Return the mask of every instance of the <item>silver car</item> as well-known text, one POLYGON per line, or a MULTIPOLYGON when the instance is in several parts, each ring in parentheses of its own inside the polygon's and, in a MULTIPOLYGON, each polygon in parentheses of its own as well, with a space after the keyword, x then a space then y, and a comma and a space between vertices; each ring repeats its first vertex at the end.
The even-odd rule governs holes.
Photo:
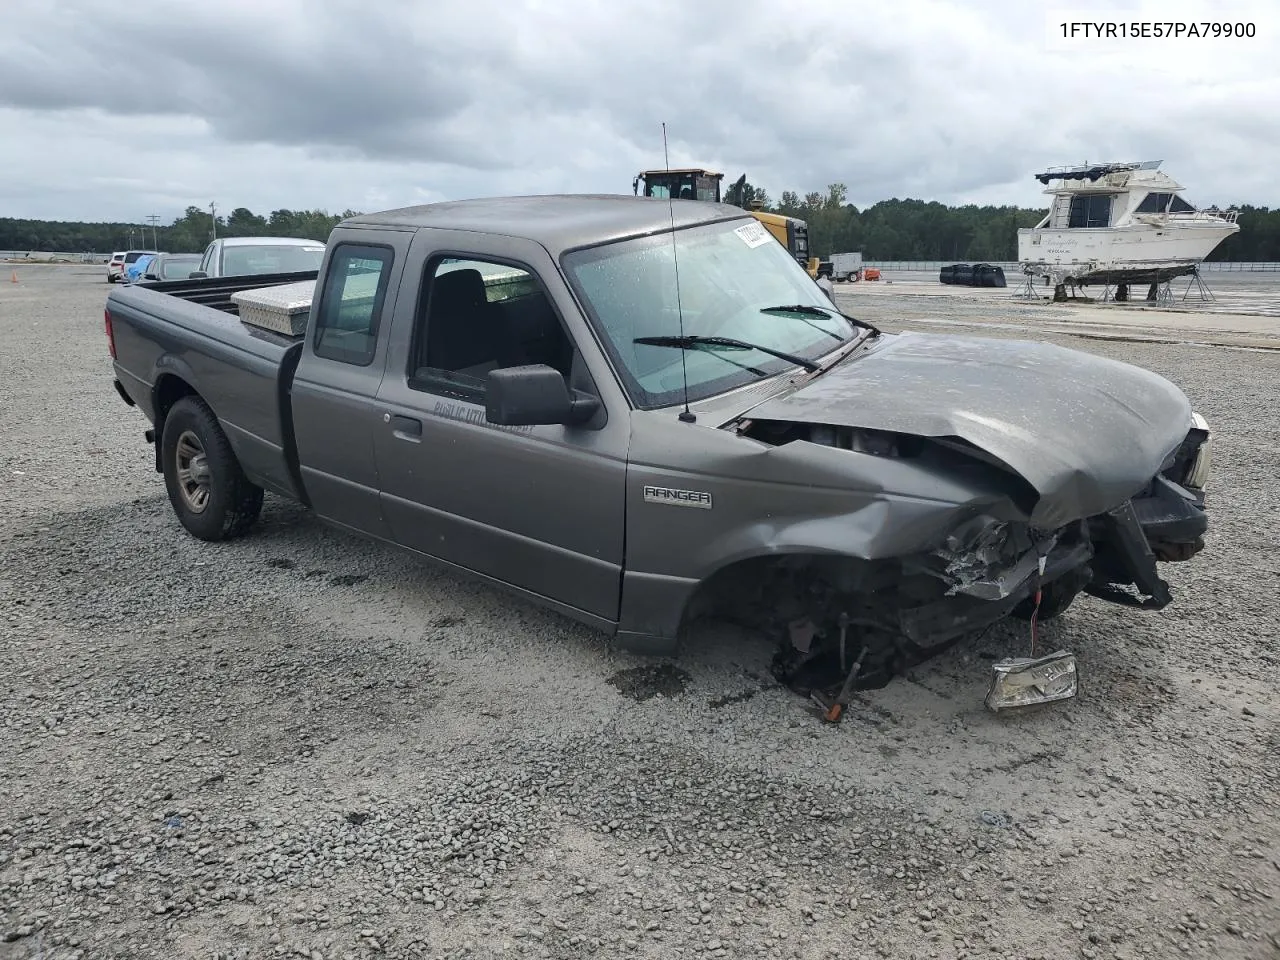
POLYGON ((213 240, 205 250, 199 269, 192 274, 192 278, 215 278, 220 277, 298 273, 318 270, 325 251, 324 243, 307 239, 267 237, 232 237, 213 240))

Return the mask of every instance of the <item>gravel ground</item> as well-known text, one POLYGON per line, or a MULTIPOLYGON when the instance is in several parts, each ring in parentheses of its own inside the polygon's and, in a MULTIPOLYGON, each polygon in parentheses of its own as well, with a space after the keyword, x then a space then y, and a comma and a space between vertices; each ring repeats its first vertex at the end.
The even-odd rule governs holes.
MULTIPOLYGON (((214 547, 185 536, 173 517, 141 436, 144 420, 112 391, 100 316, 106 288, 100 267, 25 268, 0 293, 0 678, 0 958, 747 957, 1263 958, 1280 956, 1280 749, 1276 464, 1280 463, 1280 356, 1272 353, 1061 338, 1065 344, 1145 365, 1179 382, 1218 432, 1211 540, 1195 562, 1167 567, 1176 602, 1160 614, 1131 611, 1083 598, 1046 633, 1080 657, 1082 695, 1028 715, 994 717, 981 706, 991 659, 1024 649, 1025 636, 1011 627, 955 649, 858 701, 843 726, 820 726, 797 697, 768 679, 769 642, 726 628, 704 628, 674 664, 624 656, 586 628, 322 526, 300 509, 269 497, 261 524, 244 540, 214 547)), ((854 305, 894 329, 892 297, 854 305)))

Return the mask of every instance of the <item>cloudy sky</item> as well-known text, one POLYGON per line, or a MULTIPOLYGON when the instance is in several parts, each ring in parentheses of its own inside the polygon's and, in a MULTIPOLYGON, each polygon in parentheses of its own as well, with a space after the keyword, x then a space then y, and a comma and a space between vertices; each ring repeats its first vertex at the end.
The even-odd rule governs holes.
POLYGON ((1048 166, 1087 161, 1161 159, 1196 203, 1280 205, 1280 2, 1236 0, 1129 2, 1010 0, 851 2, 847 0, 464 0, 217 0, 105 3, 100 0, 0 0, 0 216, 139 222, 153 212, 168 220, 190 204, 269 211, 278 207, 373 210, 471 196, 557 192, 629 192, 637 170, 662 164, 661 122, 668 124, 672 165, 706 166, 748 178, 774 196, 843 182, 859 206, 890 197, 1040 205, 1033 174, 1048 166), (1062 39, 1055 24, 1065 21, 1251 21, 1252 39, 1062 39))

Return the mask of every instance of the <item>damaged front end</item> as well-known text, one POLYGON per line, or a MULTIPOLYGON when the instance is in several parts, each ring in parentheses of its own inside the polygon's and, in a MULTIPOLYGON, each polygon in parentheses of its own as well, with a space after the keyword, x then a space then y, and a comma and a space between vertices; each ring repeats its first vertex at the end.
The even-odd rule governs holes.
POLYGON ((756 582, 749 606, 743 603, 742 584, 737 593, 739 610, 752 622, 769 624, 781 642, 774 673, 801 695, 830 691, 844 681, 856 657, 862 657, 855 689, 879 688, 908 668, 1011 615, 1028 619, 1039 606, 1041 620, 1057 615, 1092 579, 1093 546, 1083 521, 1050 533, 980 515, 945 535, 932 551, 878 560, 836 556, 791 555, 771 560, 756 582))
POLYGON ((1072 599, 1093 577, 1089 564, 1095 553, 1086 522, 1078 522, 1055 531, 1040 531, 1025 523, 1010 523, 979 515, 946 535, 941 544, 929 553, 902 559, 903 572, 923 574, 936 580, 939 596, 898 612, 903 635, 920 647, 931 647, 985 627, 1023 608, 1035 592, 1055 584, 1052 596, 1069 593, 1072 599))
POLYGON ((1136 495, 1101 515, 1089 518, 1090 536, 1098 546, 1094 576, 1086 587, 1088 593, 1108 601, 1150 609, 1161 609, 1172 600, 1168 586, 1159 576, 1156 563, 1188 561, 1203 549, 1207 522, 1204 491, 1211 473, 1212 447, 1210 431, 1202 415, 1193 414, 1193 425, 1180 445, 1166 459, 1159 472, 1136 495))
POLYGON ((1031 622, 1031 657, 998 663, 988 703, 993 709, 1065 698, 1075 693, 1075 661, 1062 651, 1035 660, 1034 625, 1060 615, 1082 591, 1109 601, 1158 610, 1170 601, 1169 587, 1159 575, 1157 562, 1187 560, 1202 548, 1206 522, 1203 488, 1209 473, 1209 431, 1198 415, 1186 437, 1140 491, 1105 511, 1075 518, 1050 530, 1031 522, 1040 491, 1030 491, 1017 475, 981 451, 955 441, 823 425, 743 420, 734 426, 740 434, 775 445, 804 441, 884 458, 907 458, 960 475, 972 466, 1001 469, 1008 480, 1009 502, 938 511, 950 525, 922 537, 923 548, 888 557, 800 553, 767 558, 750 568, 734 570, 733 606, 740 618, 768 626, 781 643, 774 674, 797 692, 832 706, 851 689, 877 688, 912 666, 1010 616, 1031 622))

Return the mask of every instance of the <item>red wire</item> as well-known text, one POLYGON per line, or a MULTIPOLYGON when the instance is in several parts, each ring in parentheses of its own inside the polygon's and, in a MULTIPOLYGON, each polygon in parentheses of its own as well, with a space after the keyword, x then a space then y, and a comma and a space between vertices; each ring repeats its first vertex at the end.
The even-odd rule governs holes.
POLYGON ((1035 595, 1035 604, 1031 619, 1031 658, 1035 657, 1038 639, 1037 630, 1038 612, 1040 607, 1042 596, 1042 590, 1038 585, 1035 595))

